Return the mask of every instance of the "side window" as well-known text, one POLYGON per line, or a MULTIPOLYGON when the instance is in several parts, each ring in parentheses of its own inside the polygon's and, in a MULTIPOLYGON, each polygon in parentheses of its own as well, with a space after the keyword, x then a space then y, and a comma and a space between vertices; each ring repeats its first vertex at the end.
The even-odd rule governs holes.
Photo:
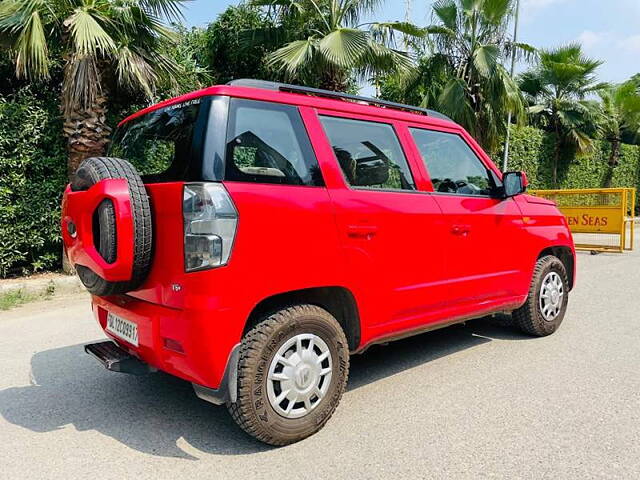
POLYGON ((442 193, 451 193, 463 195, 476 195, 487 196, 491 194, 494 187, 494 183, 488 170, 464 140, 457 134, 448 133, 412 128, 411 132, 428 171, 435 191, 442 193))
POLYGON ((263 183, 269 183, 293 185, 320 186, 324 185, 322 175, 297 108, 292 106, 237 99, 231 99, 227 137, 227 150, 224 180, 263 183))
POLYGON ((321 116, 321 121, 346 179, 351 186, 381 189, 415 190, 415 185, 408 164, 392 126, 387 124, 325 116, 321 116))

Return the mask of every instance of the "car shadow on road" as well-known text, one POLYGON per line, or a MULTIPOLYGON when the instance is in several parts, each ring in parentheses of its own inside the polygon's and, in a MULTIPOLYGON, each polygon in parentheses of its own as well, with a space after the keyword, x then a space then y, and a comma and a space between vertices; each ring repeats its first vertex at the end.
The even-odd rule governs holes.
POLYGON ((352 356, 348 390, 356 389, 381 379, 448 355, 490 342, 495 339, 504 340, 523 340, 532 338, 522 334, 510 325, 505 316, 499 316, 492 318, 483 318, 414 336, 390 343, 384 346, 373 346, 363 354, 352 356))
MULTIPOLYGON (((31 361, 32 385, 10 388, 0 391, 0 413, 8 422, 39 433, 48 433, 70 425, 79 431, 98 431, 133 449, 152 455, 197 460, 202 452, 206 454, 229 455, 256 453, 272 448, 250 438, 235 425, 224 407, 212 405, 195 397, 190 383, 162 373, 139 377, 108 372, 84 353, 82 344, 35 353, 31 361)), ((526 338, 505 327, 491 323, 474 321, 392 343, 386 348, 374 347, 364 354, 353 356, 348 390, 356 389, 399 372, 490 341, 494 338, 509 339, 526 338)))

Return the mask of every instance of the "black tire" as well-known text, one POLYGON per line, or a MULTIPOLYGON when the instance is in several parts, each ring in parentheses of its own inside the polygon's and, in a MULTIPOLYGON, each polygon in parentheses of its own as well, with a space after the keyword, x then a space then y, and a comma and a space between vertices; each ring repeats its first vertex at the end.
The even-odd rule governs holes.
POLYGON ((311 305, 299 305, 283 309, 267 317, 246 334, 241 345, 238 372, 237 402, 226 404, 232 417, 243 430, 257 439, 270 445, 281 446, 299 441, 319 431, 331 417, 340 401, 348 379, 349 361, 348 345, 344 332, 334 317, 322 308, 311 305), (271 404, 267 392, 268 371, 272 361, 279 348, 296 335, 309 333, 320 337, 328 347, 332 362, 332 374, 329 387, 324 396, 313 409, 300 418, 287 418, 276 411, 271 404))
MULTIPOLYGON (((90 293, 100 296, 106 296, 126 293, 140 287, 148 275, 152 261, 153 229, 150 203, 142 180, 133 166, 125 160, 108 157, 94 157, 85 160, 77 170, 71 183, 72 191, 84 191, 102 180, 109 179, 126 179, 128 183, 133 214, 134 232, 133 244, 134 248, 134 261, 131 279, 123 282, 109 282, 85 266, 76 266, 79 278, 90 293)), ((97 250, 107 263, 115 263, 117 250, 116 232, 117 224, 113 203, 107 199, 100 204, 94 213, 93 222, 94 241, 97 250)))
POLYGON ((562 322, 566 312, 568 301, 569 286, 567 274, 564 264, 555 256, 550 255, 540 258, 536 263, 528 296, 524 305, 512 313, 514 323, 525 333, 535 336, 546 336, 555 332, 559 327, 562 322), (561 300, 559 313, 551 320, 547 320, 544 316, 541 307, 540 301, 542 285, 545 278, 554 271, 561 280, 563 288, 563 294, 561 300))

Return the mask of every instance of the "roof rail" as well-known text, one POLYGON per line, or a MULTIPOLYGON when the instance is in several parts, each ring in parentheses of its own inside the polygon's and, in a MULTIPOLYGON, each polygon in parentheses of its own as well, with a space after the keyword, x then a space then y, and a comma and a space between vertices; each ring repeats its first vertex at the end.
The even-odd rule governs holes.
POLYGON ((424 108, 383 100, 337 92, 315 88, 275 82, 251 79, 237 79, 226 83, 230 86, 234 86, 254 88, 268 90, 311 95, 328 98, 352 101, 388 108, 419 113, 448 121, 452 121, 449 117, 436 111, 424 108))

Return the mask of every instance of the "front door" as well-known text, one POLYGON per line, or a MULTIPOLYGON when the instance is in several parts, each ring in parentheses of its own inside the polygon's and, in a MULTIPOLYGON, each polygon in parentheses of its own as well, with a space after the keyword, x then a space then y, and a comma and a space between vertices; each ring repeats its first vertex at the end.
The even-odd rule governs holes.
POLYGON ((457 133, 416 128, 409 129, 424 163, 433 186, 435 199, 442 210, 448 232, 446 255, 446 276, 450 289, 453 307, 469 307, 475 309, 506 301, 522 292, 522 282, 527 280, 520 266, 524 263, 516 260, 523 234, 522 215, 516 202, 512 199, 496 199, 496 188, 500 181, 497 175, 461 135, 457 133))

